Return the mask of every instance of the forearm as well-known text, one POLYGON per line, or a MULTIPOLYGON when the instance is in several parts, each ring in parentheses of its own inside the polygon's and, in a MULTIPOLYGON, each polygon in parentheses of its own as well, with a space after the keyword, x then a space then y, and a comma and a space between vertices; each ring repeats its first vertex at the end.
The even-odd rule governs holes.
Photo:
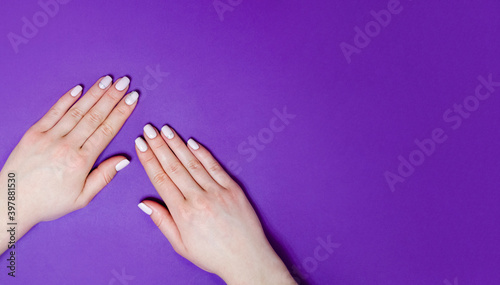
POLYGON ((227 284, 232 285, 260 284, 263 285, 269 284, 276 285, 286 285, 297 284, 280 258, 269 245, 269 250, 262 252, 254 252, 255 255, 250 256, 246 259, 241 261, 238 269, 226 272, 222 277, 227 284))
MULTIPOLYGON (((23 223, 7 221, 6 219, 0 219, 0 254, 2 254, 7 250, 13 250, 15 251, 17 247, 17 243, 21 237, 25 235, 34 225, 23 224, 23 223)), ((5 211, 2 211, 2 215, 5 212, 5 216, 7 215, 5 211)), ((5 207, 0 207, 0 209, 5 209, 5 207)))
POLYGON ((0 174, 0 255, 7 250, 15 250, 17 241, 33 227, 36 223, 32 222, 28 216, 23 216, 20 212, 20 206, 17 183, 17 176, 13 173, 5 173, 3 170, 0 174))
POLYGON ((273 269, 267 268, 267 269, 256 272, 253 274, 251 273, 255 271, 250 270, 245 274, 243 274, 229 278, 225 278, 224 281, 229 285, 252 285, 256 284, 263 285, 295 285, 297 284, 289 272, 286 268, 282 269, 273 269))

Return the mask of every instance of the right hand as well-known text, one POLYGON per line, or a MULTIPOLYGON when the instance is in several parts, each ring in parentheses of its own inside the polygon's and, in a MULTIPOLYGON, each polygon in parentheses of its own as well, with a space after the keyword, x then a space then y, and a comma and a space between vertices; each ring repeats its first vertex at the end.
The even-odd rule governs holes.
POLYGON ((145 141, 141 138, 136 139, 136 149, 138 156, 154 186, 167 205, 168 209, 153 201, 145 200, 139 205, 152 219, 169 241, 176 252, 206 271, 217 274, 229 284, 296 284, 286 267, 268 242, 257 215, 240 187, 223 169, 206 148, 190 139, 187 147, 179 136, 166 125, 160 134, 150 124, 144 128, 145 141))

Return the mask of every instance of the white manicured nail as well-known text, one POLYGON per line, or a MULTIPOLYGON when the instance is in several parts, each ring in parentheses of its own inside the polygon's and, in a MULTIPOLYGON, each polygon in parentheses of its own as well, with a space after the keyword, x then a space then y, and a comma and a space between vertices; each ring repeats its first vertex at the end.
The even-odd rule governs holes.
POLYGON ((78 85, 76 86, 71 90, 70 95, 73 97, 75 97, 80 94, 80 93, 83 89, 81 85, 78 85))
POLYGON ((109 86, 112 81, 112 79, 109 75, 105 77, 99 82, 99 85, 98 83, 100 89, 105 89, 109 86))
POLYGON ((147 124, 144 128, 143 127, 144 131, 148 138, 153 139, 157 136, 157 134, 153 127, 149 124, 147 124))
POLYGON ((148 215, 151 215, 153 211, 152 210, 151 208, 150 208, 145 204, 141 202, 141 203, 138 204, 138 206, 142 211, 148 215))
POLYGON ((198 144, 194 139, 190 138, 188 141, 188 145, 193 149, 195 150, 199 149, 199 145, 198 144))
POLYGON ((166 139, 172 139, 174 136, 174 134, 170 127, 168 125, 164 125, 161 130, 163 134, 168 138, 166 139))
POLYGON ((115 166, 115 168, 117 172, 123 169, 127 166, 129 165, 130 161, 127 159, 125 159, 121 161, 115 166))
POLYGON ((118 91, 123 91, 129 85, 130 81, 130 79, 129 78, 125 76, 120 79, 119 80, 115 86, 118 91))
POLYGON ((139 94, 135 91, 134 91, 130 93, 126 96, 125 101, 125 102, 127 105, 131 105, 134 104, 137 100, 139 96, 139 94))
POLYGON ((146 142, 140 137, 138 137, 135 141, 135 143, 138 148, 141 152, 145 152, 148 148, 146 142))

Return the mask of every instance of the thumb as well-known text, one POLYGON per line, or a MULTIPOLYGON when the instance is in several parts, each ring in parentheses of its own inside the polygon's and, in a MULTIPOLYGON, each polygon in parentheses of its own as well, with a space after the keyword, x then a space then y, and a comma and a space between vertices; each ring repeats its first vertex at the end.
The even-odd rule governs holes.
POLYGON ((131 162, 123 156, 116 156, 106 160, 99 164, 99 166, 91 172, 87 178, 83 189, 81 194, 79 198, 84 205, 88 204, 107 184, 109 184, 119 170, 120 171, 125 167, 131 162))
POLYGON ((185 252, 185 248, 181 238, 179 230, 173 218, 170 213, 165 207, 154 201, 148 200, 143 200, 138 206, 143 212, 150 216, 150 217, 156 225, 169 241, 176 252, 183 256, 185 252))

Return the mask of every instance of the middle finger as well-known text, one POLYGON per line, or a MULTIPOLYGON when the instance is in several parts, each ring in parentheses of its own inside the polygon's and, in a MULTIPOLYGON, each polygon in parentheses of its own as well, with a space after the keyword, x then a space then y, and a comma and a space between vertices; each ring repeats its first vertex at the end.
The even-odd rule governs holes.
POLYGON ((157 130, 149 124, 144 127, 144 136, 147 142, 151 147, 152 150, 166 173, 187 199, 203 190, 196 182, 165 142, 161 136, 159 136, 157 130))
POLYGON ((69 140, 74 141, 78 146, 82 146, 84 143, 95 131, 107 117, 126 92, 128 88, 130 81, 129 77, 123 77, 118 80, 115 83, 89 111, 67 136, 69 140))

